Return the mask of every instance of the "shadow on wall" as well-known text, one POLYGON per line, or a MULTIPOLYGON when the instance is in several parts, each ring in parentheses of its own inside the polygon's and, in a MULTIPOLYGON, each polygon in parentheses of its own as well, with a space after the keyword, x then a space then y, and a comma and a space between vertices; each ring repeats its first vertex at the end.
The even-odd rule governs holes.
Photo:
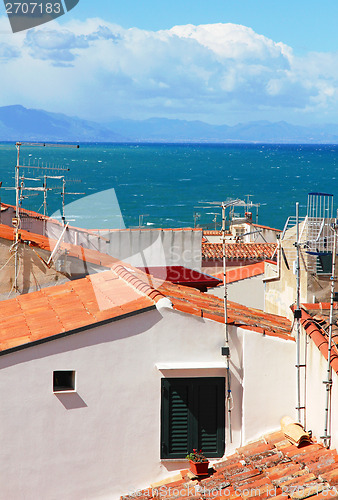
POLYGON ((55 392, 55 395, 67 410, 83 408, 88 406, 82 398, 76 392, 74 393, 70 393, 56 394, 55 392))
POLYGON ((112 342, 120 339, 127 338, 141 334, 150 329, 162 319, 162 315, 158 312, 155 307, 152 310, 135 314, 131 314, 126 318, 103 322, 105 324, 94 324, 68 332, 61 334, 55 338, 50 338, 38 345, 32 346, 26 343, 25 348, 18 350, 14 355, 10 354, 0 356, 0 370, 6 368, 31 361, 66 352, 74 351, 85 347, 112 342), (141 321, 139 316, 142 316, 141 321))

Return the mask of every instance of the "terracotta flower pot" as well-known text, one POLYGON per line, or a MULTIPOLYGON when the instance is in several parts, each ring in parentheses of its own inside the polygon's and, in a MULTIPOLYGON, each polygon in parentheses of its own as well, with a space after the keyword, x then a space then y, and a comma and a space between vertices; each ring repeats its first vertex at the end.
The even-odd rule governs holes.
POLYGON ((203 476, 208 475, 208 473, 209 461, 205 462, 195 462, 191 460, 189 460, 190 464, 190 469, 193 474, 197 476, 203 476))

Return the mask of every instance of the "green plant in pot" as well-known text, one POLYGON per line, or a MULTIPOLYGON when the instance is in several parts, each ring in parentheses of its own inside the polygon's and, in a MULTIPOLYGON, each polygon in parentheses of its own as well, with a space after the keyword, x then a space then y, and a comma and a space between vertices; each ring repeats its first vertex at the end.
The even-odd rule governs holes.
POLYGON ((197 476, 203 476, 208 475, 208 470, 209 462, 202 452, 202 450, 198 451, 195 449, 193 449, 193 452, 189 453, 186 457, 190 462, 190 469, 193 474, 197 476))

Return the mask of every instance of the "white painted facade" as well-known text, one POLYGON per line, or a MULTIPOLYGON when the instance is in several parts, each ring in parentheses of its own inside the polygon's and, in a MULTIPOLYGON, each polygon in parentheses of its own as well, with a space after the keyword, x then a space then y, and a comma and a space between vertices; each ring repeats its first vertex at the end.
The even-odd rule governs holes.
MULTIPOLYGON (((87 230, 69 226, 63 236, 61 241, 104 253, 137 267, 174 266, 183 266, 200 272, 202 265, 202 230, 194 229, 141 229, 87 230)), ((36 218, 32 216, 21 218, 21 229, 37 234, 42 235, 54 240, 58 240, 63 232, 64 226, 55 219, 36 218)), ((15 215, 14 207, 10 206, 1 213, 0 223, 12 226, 12 219, 15 215)))
POLYGON ((281 232, 281 231, 254 223, 244 222, 245 223, 233 224, 230 229, 234 239, 239 238, 242 243, 277 243, 277 237, 281 232))
MULTIPOLYGON (((250 307, 262 310, 264 310, 264 286, 263 279, 264 275, 255 276, 227 284, 227 295, 229 300, 250 307)), ((217 287, 208 289, 208 293, 216 296, 220 298, 224 297, 224 286, 219 286, 217 287)))
MULTIPOLYGON (((226 376, 225 358, 221 356, 221 348, 224 344, 224 325, 216 322, 176 311, 167 306, 168 300, 162 299, 156 309, 75 334, 0 356, 0 390, 1 394, 0 417, 1 460, 0 475, 1 481, 0 500, 31 500, 40 498, 51 500, 117 499, 121 496, 172 475, 173 471, 187 467, 187 462, 179 460, 171 461, 160 459, 160 437, 161 377, 205 377, 226 376), (76 370, 76 392, 54 394, 52 387, 53 370, 76 370)), ((226 431, 226 454, 263 433, 279 428, 280 418, 287 414, 294 417, 295 397, 295 373, 291 370, 295 363, 295 343, 232 326, 229 330, 230 336, 232 389, 234 404, 232 415, 233 440, 232 445, 226 431)))
MULTIPOLYGON (((325 421, 326 393, 326 386, 323 382, 327 380, 327 361, 312 340, 307 337, 308 343, 307 342, 306 395, 306 428, 312 431, 313 435, 317 437, 318 442, 320 437, 324 435, 325 421)), ((331 433, 332 437, 331 444, 331 448, 338 448, 338 377, 335 371, 332 369, 332 377, 331 414, 332 421, 331 424, 331 433)), ((306 334, 302 328, 302 344, 306 338, 306 334)), ((301 378, 302 388, 304 384, 303 375, 301 378)))
POLYGON ((113 257, 128 263, 136 267, 167 266, 182 266, 199 271, 201 271, 202 263, 202 230, 184 229, 180 230, 162 229, 127 229, 123 230, 115 230, 107 232, 99 231, 98 234, 108 240, 105 252, 113 257))

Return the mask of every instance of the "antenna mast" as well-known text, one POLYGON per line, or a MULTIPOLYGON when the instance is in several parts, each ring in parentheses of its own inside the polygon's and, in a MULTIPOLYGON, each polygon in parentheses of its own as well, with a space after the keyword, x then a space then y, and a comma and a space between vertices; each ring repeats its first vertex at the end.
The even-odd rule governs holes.
POLYGON ((329 448, 331 443, 331 408, 332 386, 332 369, 331 365, 332 347, 333 312, 334 307, 335 283, 336 279, 335 275, 337 235, 338 223, 337 217, 331 227, 334 233, 333 249, 332 256, 332 264, 331 287, 330 307, 329 326, 328 351, 327 366, 327 380, 323 382, 326 386, 326 400, 325 415, 324 434, 323 438, 325 447, 329 448))
MULTIPOLYGON (((24 188, 23 179, 20 183, 20 168, 26 168, 30 169, 35 168, 50 170, 50 167, 41 167, 39 166, 35 167, 31 165, 20 165, 20 150, 21 146, 44 147, 74 148, 79 148, 79 145, 62 144, 21 142, 19 141, 15 144, 17 151, 17 160, 15 168, 15 190, 16 194, 15 215, 12 220, 12 224, 15 231, 14 242, 11 248, 14 253, 14 279, 13 290, 18 291, 19 256, 19 243, 21 223, 20 212, 20 204, 22 200, 22 192, 24 188)), ((32 191, 43 190, 44 192, 44 196, 45 198, 47 189, 45 184, 43 188, 25 188, 32 191)), ((58 170, 62 170, 69 171, 69 168, 58 168, 58 170)), ((44 208, 46 207, 46 203, 44 201, 44 208)))
POLYGON ((297 355, 296 353, 297 383, 297 421, 302 424, 305 428, 306 423, 305 408, 305 388, 304 391, 304 405, 301 404, 301 368, 306 369, 306 363, 301 363, 301 356, 300 352, 301 346, 301 339, 300 332, 301 334, 300 321, 301 317, 300 300, 300 253, 299 230, 299 201, 296 204, 296 240, 294 244, 296 248, 296 309, 294 312, 294 316, 296 323, 296 329, 297 333, 296 340, 297 355), (302 416, 302 409, 303 411, 303 419, 302 416))

